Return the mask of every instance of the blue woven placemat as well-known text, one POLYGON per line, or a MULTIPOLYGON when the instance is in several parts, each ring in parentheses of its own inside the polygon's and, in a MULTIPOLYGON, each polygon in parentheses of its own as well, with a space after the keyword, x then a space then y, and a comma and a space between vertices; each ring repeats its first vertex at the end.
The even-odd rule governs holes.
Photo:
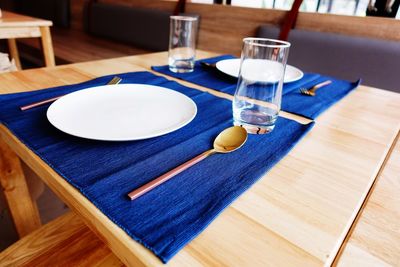
POLYGON ((66 180, 75 187, 115 223, 121 227, 126 233, 149 249, 165 263, 204 229, 225 208, 289 152, 294 145, 312 128, 313 124, 305 125, 279 117, 274 131, 266 135, 250 135, 247 142, 240 150, 225 155, 217 154, 208 158, 134 201, 128 200, 127 193, 206 150, 211 148, 214 139, 220 131, 232 125, 231 102, 197 90, 186 87, 147 72, 132 73, 118 74, 123 79, 123 83, 143 83, 163 86, 180 92, 192 98, 198 106, 198 114, 190 124, 172 133, 159 137, 140 141, 124 142, 106 142, 83 139, 68 135, 54 128, 46 119, 46 105, 23 112, 17 107, 30 103, 95 85, 102 85, 109 81, 113 75, 99 78, 85 83, 25 93, 0 95, 0 121, 8 128, 25 144, 66 180))
MULTIPOLYGON (((295 82, 284 84, 283 89, 282 105, 281 109, 285 111, 300 115, 311 119, 315 119, 320 114, 342 98, 354 89, 360 84, 361 80, 354 82, 350 82, 314 73, 305 73, 302 79, 295 82), (323 89, 319 90, 315 97, 311 97, 300 94, 300 87, 308 88, 325 80, 331 80, 334 82, 323 89)), ((200 62, 215 63, 221 60, 235 58, 230 55, 224 55, 207 59, 196 61, 194 71, 190 73, 175 73, 170 71, 167 65, 161 66, 153 66, 152 69, 158 72, 196 84, 232 95, 236 92, 237 79, 212 68, 202 66, 200 62)))

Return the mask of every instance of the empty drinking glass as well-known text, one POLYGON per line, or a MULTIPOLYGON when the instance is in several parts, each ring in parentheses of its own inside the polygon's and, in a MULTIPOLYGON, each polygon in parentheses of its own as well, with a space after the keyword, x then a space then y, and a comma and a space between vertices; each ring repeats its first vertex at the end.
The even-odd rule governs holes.
POLYGON ((185 16, 170 16, 170 26, 169 49, 169 69, 173 72, 177 72, 181 73, 186 72, 191 72, 194 70, 195 58, 195 49, 197 30, 197 18, 193 17, 185 16))
POLYGON ((233 112, 234 124, 242 126, 250 133, 254 133, 261 134, 271 132, 274 128, 276 120, 280 111, 285 69, 290 45, 288 42, 277 40, 261 38, 244 38, 243 43, 238 81, 233 103, 233 112))

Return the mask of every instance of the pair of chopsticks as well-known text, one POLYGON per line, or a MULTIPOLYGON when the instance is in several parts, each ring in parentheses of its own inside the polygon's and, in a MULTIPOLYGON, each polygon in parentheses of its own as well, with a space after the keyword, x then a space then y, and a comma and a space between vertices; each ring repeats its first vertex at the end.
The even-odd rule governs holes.
MULTIPOLYGON (((20 107, 20 110, 23 111, 31 109, 45 104, 53 102, 60 98, 64 96, 65 95, 62 95, 55 97, 37 102, 33 103, 23 106, 20 107)), ((106 84, 109 85, 113 85, 118 84, 120 83, 122 79, 120 77, 116 76, 106 84)))

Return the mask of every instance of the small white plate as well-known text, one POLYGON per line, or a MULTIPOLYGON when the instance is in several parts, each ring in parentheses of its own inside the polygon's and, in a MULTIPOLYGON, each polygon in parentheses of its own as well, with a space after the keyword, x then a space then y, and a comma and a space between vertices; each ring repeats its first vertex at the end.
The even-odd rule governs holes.
MULTIPOLYGON (((217 61, 216 66, 218 70, 224 73, 237 78, 239 73, 240 65, 240 59, 229 59, 225 60, 217 61)), ((296 81, 301 79, 304 75, 302 71, 297 68, 290 65, 286 65, 286 69, 284 79, 284 83, 288 83, 296 81)), ((253 73, 256 73, 260 66, 260 63, 262 63, 263 67, 266 67, 266 64, 272 68, 276 67, 276 62, 267 60, 252 60, 251 68, 254 69, 253 73)))
POLYGON ((47 117, 51 124, 63 132, 79 137, 97 140, 112 141, 125 141, 146 139, 166 134, 175 131, 189 123, 196 116, 197 110, 196 104, 188 97, 176 91, 162 87, 143 84, 120 84, 118 85, 108 85, 90 88, 78 91, 64 96, 53 103, 47 110, 47 117))

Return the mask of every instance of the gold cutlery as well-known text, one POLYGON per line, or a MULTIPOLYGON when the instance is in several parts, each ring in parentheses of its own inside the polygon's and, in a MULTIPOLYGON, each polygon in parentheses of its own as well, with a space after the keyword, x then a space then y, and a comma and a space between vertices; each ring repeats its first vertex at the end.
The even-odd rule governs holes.
POLYGON ((135 199, 150 191, 156 187, 167 181, 173 177, 178 174, 199 162, 207 157, 216 153, 229 153, 234 151, 238 149, 246 142, 247 138, 247 133, 245 129, 239 126, 233 126, 226 129, 219 134, 216 138, 213 145, 213 149, 206 151, 192 159, 173 169, 159 177, 127 194, 131 200, 135 199))
MULTIPOLYGON (((65 95, 61 95, 59 96, 45 100, 33 103, 20 107, 20 110, 23 111, 36 107, 49 103, 53 102, 65 95)), ((122 79, 120 77, 116 76, 114 76, 113 79, 108 82, 107 85, 113 85, 118 84, 120 83, 122 79)))
POLYGON ((316 93, 315 93, 318 89, 328 85, 332 83, 331 79, 326 81, 322 82, 308 89, 304 88, 300 88, 300 90, 301 94, 311 96, 315 96, 316 93))
POLYGON ((200 62, 201 66, 210 68, 214 69, 218 69, 216 67, 216 63, 210 63, 204 62, 200 62))

